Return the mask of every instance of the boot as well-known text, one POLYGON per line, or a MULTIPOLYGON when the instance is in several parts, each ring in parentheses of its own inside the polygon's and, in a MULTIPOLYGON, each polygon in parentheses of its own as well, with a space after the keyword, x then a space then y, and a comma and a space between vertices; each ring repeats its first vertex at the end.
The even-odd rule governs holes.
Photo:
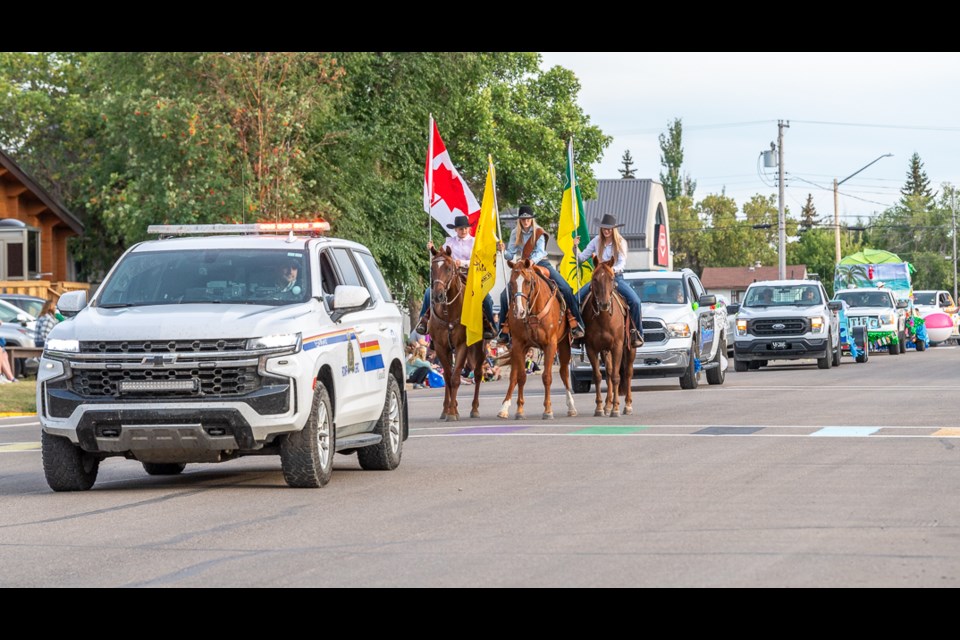
POLYGON ((498 342, 509 347, 511 344, 511 340, 509 330, 509 326, 506 320, 501 324, 500 333, 498 337, 498 342))
POLYGON ((483 324, 483 331, 482 336, 483 340, 489 340, 494 339, 495 335, 494 329, 492 323, 485 318, 484 317, 483 324))
POLYGON ((631 342, 631 348, 637 348, 641 347, 645 343, 641 334, 636 328, 630 330, 631 342))
POLYGON ((579 340, 583 338, 585 334, 583 329, 581 325, 578 323, 572 327, 571 332, 571 337, 575 340, 579 340))
POLYGON ((421 317, 419 322, 415 329, 418 334, 423 335, 427 334, 427 326, 429 321, 430 315, 430 309, 428 308, 425 314, 421 317))

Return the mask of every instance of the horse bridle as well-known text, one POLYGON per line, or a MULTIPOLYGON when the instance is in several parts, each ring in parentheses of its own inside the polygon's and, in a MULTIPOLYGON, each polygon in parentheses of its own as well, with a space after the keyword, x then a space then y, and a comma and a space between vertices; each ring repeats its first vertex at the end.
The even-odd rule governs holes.
POLYGON ((614 286, 615 276, 611 279, 611 285, 608 297, 605 302, 601 302, 594 287, 591 287, 592 300, 592 304, 594 312, 594 316, 599 316, 601 312, 606 312, 612 316, 613 310, 613 293, 617 287, 614 286))
MULTIPOLYGON (((437 316, 447 320, 446 314, 440 314, 435 305, 439 304, 448 307, 455 302, 463 293, 465 287, 461 286, 452 299, 446 300, 446 294, 450 287, 455 281, 459 281, 459 270, 454 266, 452 276, 446 282, 438 278, 433 279, 431 287, 431 306, 434 312, 437 316), (441 299, 440 293, 443 294, 441 299)), ((439 257, 434 260, 434 265, 442 265, 446 263, 446 258, 439 257)))

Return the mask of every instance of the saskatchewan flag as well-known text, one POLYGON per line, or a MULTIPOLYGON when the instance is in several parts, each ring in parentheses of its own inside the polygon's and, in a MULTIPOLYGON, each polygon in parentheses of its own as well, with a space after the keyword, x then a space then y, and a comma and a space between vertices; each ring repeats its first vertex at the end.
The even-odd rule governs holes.
POLYGON ((468 346, 481 340, 483 328, 482 302, 494 285, 496 276, 495 262, 496 258, 497 240, 495 232, 498 218, 495 189, 495 174, 492 157, 488 155, 488 173, 480 211, 466 284, 465 296, 461 316, 461 324, 466 327, 466 341, 468 346))
POLYGON ((575 293, 592 279, 593 266, 589 260, 579 265, 579 275, 573 243, 574 236, 579 236, 579 250, 584 250, 590 239, 583 207, 583 201, 579 185, 576 179, 573 161, 572 138, 568 144, 567 169, 561 206, 557 238, 558 245, 563 254, 558 271, 570 285, 575 293))

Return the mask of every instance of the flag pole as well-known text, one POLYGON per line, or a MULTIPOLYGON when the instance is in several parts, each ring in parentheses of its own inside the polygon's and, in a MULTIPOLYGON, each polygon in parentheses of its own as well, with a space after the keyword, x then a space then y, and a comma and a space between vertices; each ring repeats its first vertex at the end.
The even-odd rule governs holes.
MULTIPOLYGON (((433 165, 434 151, 434 122, 432 114, 430 112, 429 119, 428 147, 427 168, 428 194, 428 242, 432 241, 432 208, 434 200, 434 184, 433 177, 434 169, 433 165)), ((431 277, 431 270, 432 258, 429 249, 427 253, 428 261, 428 282, 431 277)), ((430 290, 430 303, 432 309, 433 299, 432 282, 428 287, 430 290)))
MULTIPOLYGON (((497 223, 497 240, 498 246, 502 241, 502 235, 501 222, 499 212, 499 208, 496 204, 496 190, 495 171, 494 169, 493 177, 494 199, 496 223, 497 223)), ((503 252, 498 250, 499 264, 501 271, 502 281, 506 283, 506 273, 503 252)), ((488 161, 490 169, 493 171, 492 154, 488 154, 488 161)), ((501 309, 500 311, 501 317, 501 324, 505 310, 501 309)))
MULTIPOLYGON (((574 233, 578 235, 578 218, 579 214, 576 188, 577 188, 574 168, 572 147, 573 137, 571 136, 568 145, 568 165, 570 170, 571 206, 571 210, 573 218, 573 225, 574 233)), ((582 287, 581 278, 580 262, 577 256, 579 249, 575 242, 572 247, 578 286, 577 293, 577 300, 578 308, 581 303, 580 295, 580 291, 582 287)))

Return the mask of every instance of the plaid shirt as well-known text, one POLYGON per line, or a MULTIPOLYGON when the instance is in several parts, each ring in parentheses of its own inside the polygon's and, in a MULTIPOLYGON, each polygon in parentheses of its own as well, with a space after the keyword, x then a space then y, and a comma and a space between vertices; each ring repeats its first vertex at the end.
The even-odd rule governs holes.
POLYGON ((35 341, 38 346, 42 346, 45 342, 47 336, 53 328, 58 322, 54 316, 49 313, 39 317, 36 321, 35 332, 35 341))

